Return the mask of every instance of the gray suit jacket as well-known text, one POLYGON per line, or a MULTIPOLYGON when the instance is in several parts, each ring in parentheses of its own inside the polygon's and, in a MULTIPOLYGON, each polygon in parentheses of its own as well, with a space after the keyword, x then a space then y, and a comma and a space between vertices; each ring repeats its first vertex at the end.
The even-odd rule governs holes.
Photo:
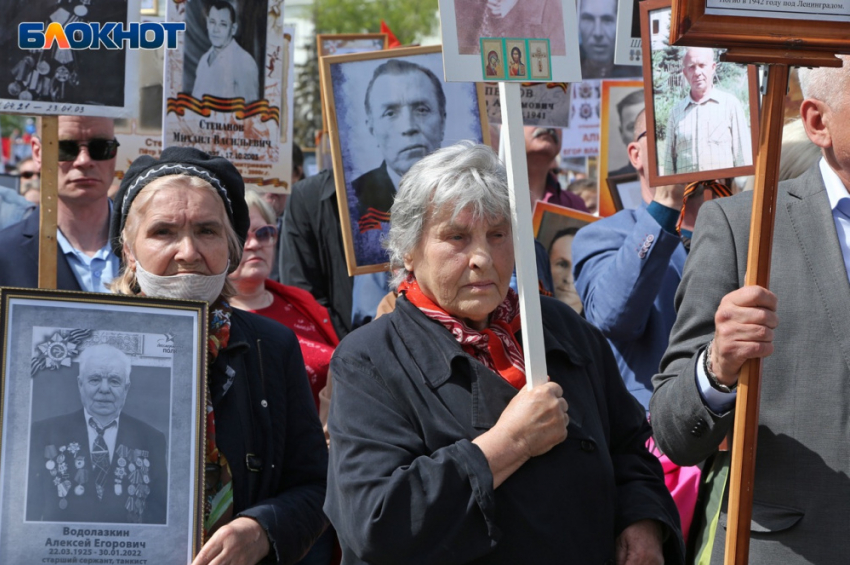
MULTIPOLYGON (((850 552, 850 345, 850 288, 822 176, 816 164, 799 178, 779 184, 770 286, 778 298, 779 326, 775 334, 775 351, 763 364, 750 560, 751 564, 845 563, 850 552)), ((656 443, 675 463, 693 465, 711 455, 732 426, 735 411, 720 415, 712 413, 702 402, 695 381, 695 361, 714 333, 714 314, 723 296, 744 284, 752 193, 745 193, 734 197, 713 201, 701 208, 690 253, 676 297, 678 316, 658 375, 653 378, 655 390, 649 406, 656 443)), ((711 563, 722 563, 726 517, 722 514, 711 563)))

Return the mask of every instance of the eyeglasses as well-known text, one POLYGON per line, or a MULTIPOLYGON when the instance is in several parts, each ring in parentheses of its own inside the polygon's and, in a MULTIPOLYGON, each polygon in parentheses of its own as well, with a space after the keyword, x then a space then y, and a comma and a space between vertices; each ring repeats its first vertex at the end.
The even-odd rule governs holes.
POLYGON ((113 158, 117 155, 117 150, 120 144, 116 139, 92 139, 84 142, 73 140, 60 140, 58 143, 58 161, 74 161, 78 156, 82 147, 85 146, 91 159, 97 161, 109 160, 113 158))
POLYGON ((40 178, 40 172, 38 171, 24 171, 19 174, 20 177, 25 179, 29 179, 35 176, 40 178))
POLYGON ((271 225, 266 225, 256 229, 256 230, 249 231, 248 236, 253 237, 261 244, 266 245, 272 242, 277 235, 277 228, 271 225))
POLYGON ((638 135, 635 141, 640 141, 640 139, 646 136, 647 132, 646 129, 645 131, 638 135))

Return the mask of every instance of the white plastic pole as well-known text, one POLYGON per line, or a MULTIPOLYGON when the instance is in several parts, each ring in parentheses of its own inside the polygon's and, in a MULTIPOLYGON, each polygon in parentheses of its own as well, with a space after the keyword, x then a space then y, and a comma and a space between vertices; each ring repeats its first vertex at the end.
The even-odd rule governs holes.
POLYGON ((533 229, 521 103, 520 83, 499 82, 502 123, 500 141, 504 141, 505 157, 511 205, 511 217, 521 317, 523 347, 528 388, 548 382, 544 347, 533 229))

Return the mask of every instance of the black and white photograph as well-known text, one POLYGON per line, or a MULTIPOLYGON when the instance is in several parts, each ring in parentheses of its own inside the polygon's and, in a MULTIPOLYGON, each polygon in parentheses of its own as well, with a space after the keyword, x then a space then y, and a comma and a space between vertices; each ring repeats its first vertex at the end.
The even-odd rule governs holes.
POLYGON ((331 79, 325 82, 325 99, 328 105, 332 152, 349 272, 353 274, 380 271, 388 259, 381 242, 390 227, 390 208, 401 177, 420 159, 437 149, 466 139, 481 143, 489 143, 483 94, 480 86, 473 84, 452 84, 444 82, 440 46, 397 49, 387 52, 363 53, 323 58, 324 74, 331 79))
POLYGON ((642 81, 612 81, 602 81, 601 115, 600 168, 602 180, 609 175, 622 175, 636 172, 629 159, 627 146, 634 140, 636 119, 645 107, 644 86, 642 81))
POLYGON ((291 107, 286 97, 292 73, 285 73, 289 59, 288 41, 281 18, 282 0, 235 1, 225 0, 188 0, 184 2, 167 2, 166 21, 186 24, 186 33, 178 35, 177 48, 165 51, 163 90, 164 94, 163 147, 175 146, 194 147, 212 155, 224 157, 235 164, 243 176, 254 179, 263 175, 274 178, 275 186, 288 190, 290 180, 286 174, 279 174, 281 163, 288 169, 290 160, 279 140, 287 129, 291 107))
POLYGON ((640 77, 642 72, 640 66, 635 66, 615 64, 615 49, 617 33, 617 22, 618 0, 577 0, 579 40, 581 53, 581 70, 582 80, 612 78, 640 77))
POLYGON ((34 366, 40 369, 33 376, 32 415, 26 521, 166 524, 167 499, 167 439, 170 398, 170 367, 134 365, 133 360, 142 355, 144 335, 136 333, 98 332, 76 328, 33 327, 34 366))
POLYGON ((566 207, 540 201, 535 204, 533 215, 533 223, 535 238, 548 252, 553 283, 554 297, 570 306, 578 313, 582 313, 582 304, 574 283, 572 272, 572 242, 579 229, 599 219, 598 217, 566 207))
POLYGON ((260 71, 264 67, 266 42, 266 2, 250 2, 243 0, 188 0, 186 4, 185 19, 186 26, 183 65, 183 90, 199 100, 205 95, 223 99, 242 98, 247 104, 261 99, 264 85, 264 73, 260 71))
POLYGON ((720 50, 706 47, 680 47, 669 44, 671 10, 669 0, 647 0, 641 4, 642 22, 648 40, 644 45, 644 74, 653 87, 646 90, 648 151, 649 155, 649 181, 651 185, 689 182, 754 174, 754 149, 757 145, 757 127, 758 106, 755 66, 720 62, 720 50))
POLYGON ((640 17, 639 0, 618 0, 617 23, 614 63, 618 65, 642 65, 642 57, 640 27, 640 17))
POLYGON ((2 289, 2 409, 4 425, 0 439, 0 563, 22 563, 37 556, 63 555, 81 557, 123 556, 165 563, 167 556, 186 555, 189 562, 199 540, 199 478, 203 457, 202 429, 205 352, 203 304, 181 302, 130 300, 120 297, 56 291, 2 289), (134 552, 58 552, 67 529, 121 528, 134 552))
MULTIPOLYGON (((541 68, 547 64, 552 76, 548 78, 544 71, 511 75, 509 67, 506 81, 512 77, 529 76, 529 80, 545 81, 574 82, 580 80, 580 66, 578 58, 578 43, 574 31, 577 26, 575 0, 439 0, 443 53, 445 64, 446 80, 471 82, 495 80, 494 75, 485 76, 489 53, 481 54, 480 40, 488 38, 497 39, 527 39, 548 40, 550 60, 539 62, 541 68)), ((510 66, 512 52, 508 47, 506 55, 510 66)), ((527 66, 530 62, 523 52, 523 64, 527 66)))
POLYGON ((64 25, 74 22, 106 24, 110 22, 129 23, 130 7, 138 9, 138 4, 132 0, 92 0, 88 2, 68 3, 51 0, 5 0, 0 19, 0 111, 33 114, 68 114, 113 117, 127 117, 133 110, 136 80, 134 73, 136 53, 126 49, 79 49, 59 48, 58 41, 43 49, 20 49, 19 44, 19 24, 26 22, 42 22, 45 27, 54 22, 64 25))

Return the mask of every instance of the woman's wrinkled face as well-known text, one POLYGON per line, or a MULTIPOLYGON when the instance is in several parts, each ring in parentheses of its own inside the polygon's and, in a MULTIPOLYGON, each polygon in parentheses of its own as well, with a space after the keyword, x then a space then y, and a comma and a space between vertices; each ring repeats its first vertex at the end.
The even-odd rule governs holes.
POLYGON ((235 283, 250 280, 260 283, 269 277, 274 261, 274 256, 276 237, 268 237, 269 227, 274 228, 268 225, 259 211, 255 206, 249 207, 250 229, 244 245, 242 257, 239 267, 228 277, 235 283))
POLYGON ((471 212, 465 209, 452 220, 450 211, 432 217, 426 223, 420 242, 412 254, 405 258, 405 268, 414 274, 423 293, 450 314, 462 320, 471 327, 480 330, 488 325, 490 315, 506 297, 514 264, 514 256, 510 222, 508 218, 493 224, 483 220, 473 221, 471 212))
MULTIPOLYGON (((178 182, 172 185, 163 187, 153 193, 139 220, 138 228, 132 241, 125 243, 125 252, 130 268, 134 268, 137 260, 148 273, 163 276, 186 274, 217 275, 226 269, 228 262, 228 248, 225 229, 226 215, 221 198, 210 189, 192 187, 184 183, 178 182)), ((144 195, 144 188, 136 199, 144 195)))
POLYGON ((582 310, 581 300, 575 288, 572 271, 571 248, 574 237, 573 235, 566 235, 559 238, 552 243, 550 254, 551 273, 553 278, 555 298, 569 305, 578 313, 582 310))

